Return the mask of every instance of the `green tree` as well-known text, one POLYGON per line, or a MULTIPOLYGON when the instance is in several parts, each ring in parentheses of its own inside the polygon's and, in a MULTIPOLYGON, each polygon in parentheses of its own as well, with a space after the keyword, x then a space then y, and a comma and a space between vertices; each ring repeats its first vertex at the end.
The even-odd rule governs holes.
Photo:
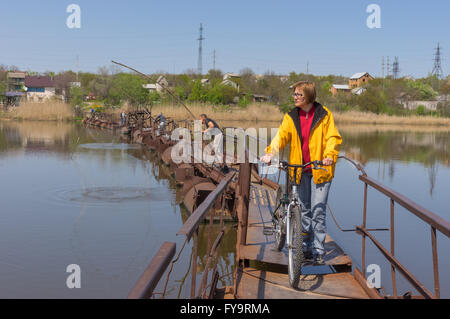
POLYGON ((227 85, 217 84, 208 91, 207 96, 207 100, 213 104, 220 105, 225 105, 232 104, 233 102, 234 97, 238 96, 238 91, 234 88, 231 86, 227 85))
POLYGON ((416 81, 411 80, 407 82, 407 86, 409 90, 409 95, 418 100, 431 100, 435 98, 438 94, 430 85, 421 81, 416 80, 416 81))
POLYGON ((83 102, 83 89, 80 87, 75 86, 70 89, 70 104, 73 106, 77 106, 75 105, 81 106, 81 105, 83 102))
POLYGON ((119 105, 126 101, 134 106, 143 105, 147 104, 149 102, 149 98, 148 91, 143 87, 144 81, 138 76, 133 74, 125 73, 119 73, 113 77, 111 85, 108 91, 106 100, 107 104, 112 105, 119 105))
POLYGON ((192 101, 206 102, 208 98, 207 93, 208 93, 207 89, 203 86, 200 80, 196 80, 192 88, 192 90, 188 97, 188 100, 194 102, 192 101))
POLYGON ((424 105, 419 105, 416 109, 415 111, 417 115, 422 116, 426 114, 426 109, 424 105))
POLYGON ((367 111, 379 114, 386 110, 386 103, 385 96, 382 91, 378 88, 369 86, 365 92, 360 95, 357 99, 359 107, 361 111, 367 111))

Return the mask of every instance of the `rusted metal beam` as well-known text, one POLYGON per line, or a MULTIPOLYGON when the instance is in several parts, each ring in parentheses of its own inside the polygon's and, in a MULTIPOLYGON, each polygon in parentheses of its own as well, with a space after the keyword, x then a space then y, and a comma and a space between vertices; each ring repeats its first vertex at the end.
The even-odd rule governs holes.
POLYGON ((212 275, 212 281, 210 289, 210 293, 209 294, 208 299, 213 299, 215 294, 216 289, 219 277, 219 273, 218 273, 217 269, 215 269, 212 275))
POLYGON ((363 274, 361 272, 356 266, 353 271, 353 276, 367 294, 370 298, 375 299, 383 299, 383 298, 380 294, 375 288, 371 288, 367 285, 367 281, 363 274))
POLYGON ((276 191, 277 190, 279 186, 278 184, 274 182, 269 179, 265 178, 263 178, 262 181, 262 183, 270 187, 276 191))
MULTIPOLYGON (((391 199, 390 202, 390 236, 391 252, 392 256, 395 256, 395 224, 394 207, 395 203, 393 199, 391 199)), ((395 268, 392 264, 391 267, 391 273, 394 297, 397 297, 397 286, 395 268)))
POLYGON ((357 230, 361 233, 369 238, 375 245, 389 262, 405 277, 418 292, 426 298, 431 299, 435 299, 436 297, 422 284, 387 250, 382 244, 375 239, 373 235, 369 233, 366 229, 360 226, 356 226, 357 230))
POLYGON ((129 294, 127 299, 147 299, 151 297, 154 289, 157 285, 160 279, 166 270, 174 255, 176 250, 176 244, 173 242, 165 242, 160 248, 153 258, 149 265, 139 279, 129 294))
POLYGON ((418 217, 427 223, 441 232, 448 237, 450 237, 450 223, 433 213, 414 202, 404 196, 393 190, 381 184, 372 178, 366 176, 360 175, 359 179, 386 195, 418 217))
POLYGON ((217 250, 221 242, 224 235, 225 229, 222 229, 219 233, 215 240, 215 241, 211 249, 207 258, 202 278, 202 282, 200 286, 197 295, 197 297, 203 298, 204 291, 206 288, 207 278, 209 271, 211 260, 216 253, 217 250))
POLYGON ((239 217, 239 224, 241 229, 240 236, 240 245, 246 245, 247 232, 248 224, 248 212, 250 197, 251 168, 251 163, 248 162, 240 164, 239 175, 239 204, 238 206, 241 211, 238 215, 239 217))
POLYGON ((431 227, 431 234, 432 246, 433 264, 434 282, 435 290, 435 294, 437 298, 440 298, 440 293, 439 274, 438 263, 437 246, 436 229, 433 227, 431 227))
POLYGON ((226 189, 228 185, 236 173, 232 171, 228 174, 225 177, 218 185, 216 189, 210 193, 202 203, 195 210, 188 219, 183 225, 177 233, 177 235, 185 235, 189 240, 193 233, 200 223, 205 217, 208 211, 213 205, 217 199, 226 189))
POLYGON ((196 284, 197 270, 197 266, 198 246, 198 228, 195 228, 195 230, 193 234, 193 250, 192 261, 191 282, 191 294, 190 298, 194 300, 195 294, 196 284))

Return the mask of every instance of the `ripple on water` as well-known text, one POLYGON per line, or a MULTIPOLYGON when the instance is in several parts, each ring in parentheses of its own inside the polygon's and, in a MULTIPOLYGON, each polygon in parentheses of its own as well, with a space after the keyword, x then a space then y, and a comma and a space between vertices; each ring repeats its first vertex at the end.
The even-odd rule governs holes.
POLYGON ((79 189, 59 189, 52 192, 51 193, 49 200, 58 202, 65 205, 70 205, 74 203, 93 204, 103 205, 110 203, 121 203, 143 201, 170 201, 169 193, 159 188, 149 187, 134 187, 112 186, 108 186, 104 187, 90 187, 79 189))

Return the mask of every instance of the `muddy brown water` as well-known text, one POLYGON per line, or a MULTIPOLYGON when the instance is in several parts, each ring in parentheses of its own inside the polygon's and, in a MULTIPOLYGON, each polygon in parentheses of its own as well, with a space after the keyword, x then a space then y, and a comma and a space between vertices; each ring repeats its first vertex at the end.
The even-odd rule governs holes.
MULTIPOLYGON (((108 131, 87 128, 71 123, 24 122, 0 121, 0 291, 0 298, 125 298, 155 253, 164 241, 175 241, 180 248, 184 239, 175 235, 189 214, 181 204, 181 193, 165 166, 161 165, 153 154, 137 145, 128 144, 108 131), (65 283, 69 274, 65 270, 72 263, 81 267, 81 289, 69 289, 65 283)), ((344 142, 342 152, 363 163, 369 176, 400 192, 449 221, 448 194, 450 175, 450 132, 442 129, 431 130, 383 128, 364 126, 341 127, 344 142)), ((429 227, 401 208, 396 208, 396 256, 420 280, 432 291, 433 285, 430 232, 429 227)), ((345 162, 339 162, 328 202, 342 228, 351 228, 362 223, 362 203, 363 185, 358 179, 355 169, 345 162)), ((187 274, 192 247, 189 243, 175 266, 168 285, 168 298, 189 298, 191 276, 187 274)), ((389 199, 369 189, 368 226, 373 227, 389 227, 389 199)), ((330 218, 327 218, 328 231, 354 260, 355 264, 361 267, 361 237, 352 233, 341 233, 330 218)), ((450 240, 438 235, 439 260, 442 297, 450 298, 450 276, 446 271, 450 265, 450 240)), ((234 270, 236 230, 229 226, 220 251, 219 271, 224 275, 234 270)), ((391 275, 388 265, 374 247, 369 243, 366 264, 380 264, 382 284, 389 292, 391 275)), ((202 271, 206 256, 206 240, 201 240, 204 244, 199 247, 199 271, 202 271)), ((377 237, 386 247, 390 247, 388 233, 376 233, 377 237)), ((399 293, 411 290, 410 286, 399 276, 399 293)), ((220 285, 231 284, 231 275, 222 279, 220 285)), ((200 237, 206 238, 205 226, 201 226, 200 237)), ((243 128, 252 124, 240 123, 243 128)), ((273 122, 266 127, 277 126, 273 122)))

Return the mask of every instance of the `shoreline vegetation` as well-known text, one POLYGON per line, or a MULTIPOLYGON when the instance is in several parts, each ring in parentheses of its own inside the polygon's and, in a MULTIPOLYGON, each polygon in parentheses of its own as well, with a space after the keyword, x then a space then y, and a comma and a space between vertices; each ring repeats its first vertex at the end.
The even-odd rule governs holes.
POLYGON ((10 107, 8 111, 0 111, 0 119, 20 120, 41 121, 70 121, 76 119, 74 110, 71 105, 66 103, 54 101, 50 101, 46 103, 38 103, 26 102, 22 103, 17 107, 10 107))
MULTIPOLYGON (((219 107, 208 104, 197 103, 187 104, 187 106, 197 116, 204 113, 215 120, 229 123, 236 122, 252 122, 256 123, 261 122, 281 123, 284 115, 276 105, 265 103, 256 103, 250 104, 244 108, 240 107, 219 107)), ((409 115, 404 116, 370 113, 372 112, 350 111, 338 111, 330 109, 333 113, 336 123, 347 126, 351 124, 386 125, 403 125, 411 127, 421 127, 428 126, 446 128, 450 131, 450 118, 441 117, 409 115)), ((74 108, 70 104, 54 101, 46 103, 30 103, 26 102, 17 107, 10 108, 8 112, 0 111, 0 119, 39 121, 68 121, 80 119, 75 116, 74 108)), ((191 119, 186 110, 181 105, 167 104, 163 105, 159 104, 152 107, 151 112, 155 116, 161 112, 167 117, 177 120, 191 119)), ((110 110, 106 110, 106 112, 119 114, 117 113, 131 111, 135 108, 125 104, 123 107, 110 110)), ((90 106, 84 108, 85 113, 89 112, 90 106)))

